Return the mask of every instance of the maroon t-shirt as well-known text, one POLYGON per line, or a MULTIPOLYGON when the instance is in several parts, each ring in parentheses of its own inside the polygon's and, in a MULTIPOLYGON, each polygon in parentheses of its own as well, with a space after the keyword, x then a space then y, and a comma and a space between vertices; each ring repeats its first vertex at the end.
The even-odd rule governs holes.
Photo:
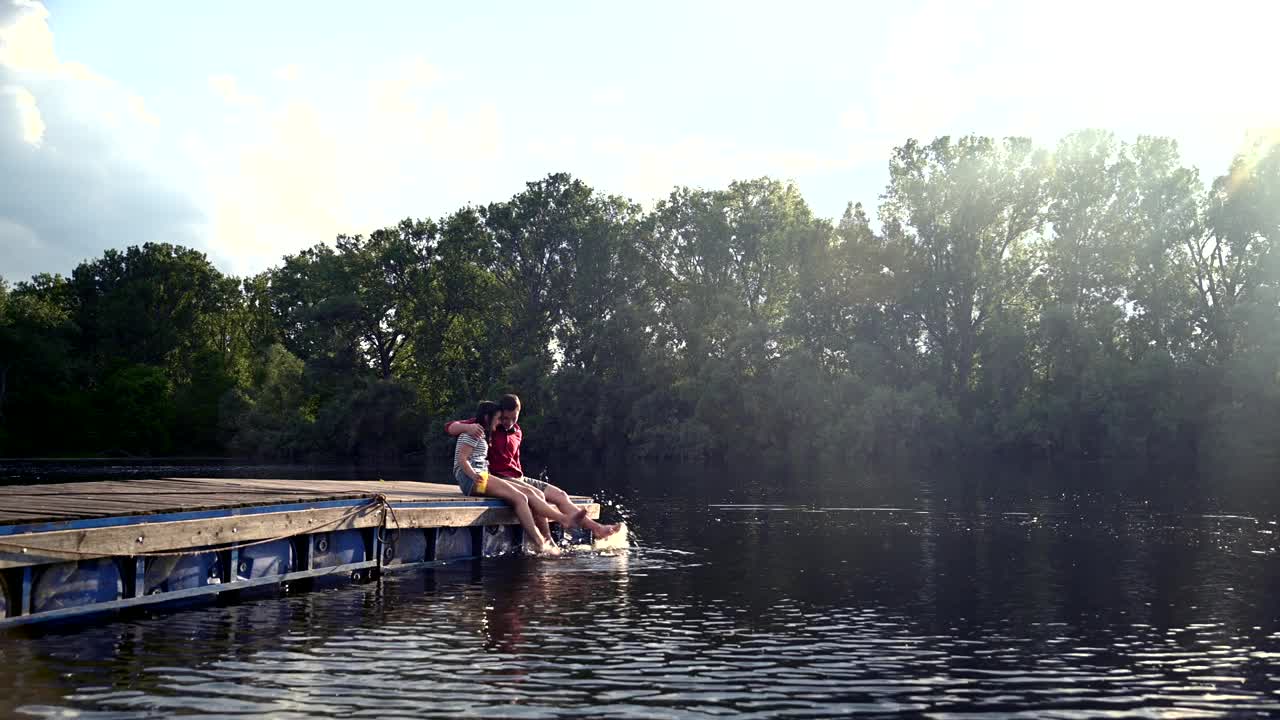
MULTIPOLYGON (((522 432, 517 422, 509 431, 499 425, 488 440, 488 453, 489 473, 501 477, 519 477, 523 475, 520 457, 520 447, 522 439, 522 432)), ((477 421, 473 418, 467 420, 446 422, 446 432, 454 422, 473 424, 477 421)))

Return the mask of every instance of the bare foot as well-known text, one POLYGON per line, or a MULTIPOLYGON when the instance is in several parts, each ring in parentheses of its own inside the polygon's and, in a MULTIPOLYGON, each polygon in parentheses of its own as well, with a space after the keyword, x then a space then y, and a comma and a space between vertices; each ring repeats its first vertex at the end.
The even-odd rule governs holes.
POLYGON ((552 557, 556 557, 562 554, 562 549, 552 542, 546 542, 536 553, 541 556, 552 557))
POLYGON ((621 524, 615 524, 611 525, 600 525, 598 529, 594 532, 595 538, 598 540, 607 538, 618 532, 621 528, 621 524))

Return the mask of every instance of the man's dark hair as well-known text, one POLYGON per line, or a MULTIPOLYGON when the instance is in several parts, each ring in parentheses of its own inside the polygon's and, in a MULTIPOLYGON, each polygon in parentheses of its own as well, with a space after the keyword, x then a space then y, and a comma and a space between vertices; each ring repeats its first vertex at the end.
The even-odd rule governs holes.
POLYGON ((504 411, 519 410, 521 407, 521 402, 518 396, 514 394, 506 394, 499 398, 498 404, 499 408, 504 411))

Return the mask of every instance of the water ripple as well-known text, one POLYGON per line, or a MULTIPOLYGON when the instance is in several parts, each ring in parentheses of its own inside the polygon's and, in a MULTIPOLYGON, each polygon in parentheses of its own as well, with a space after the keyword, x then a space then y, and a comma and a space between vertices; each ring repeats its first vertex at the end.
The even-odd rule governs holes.
POLYGON ((893 716, 943 718, 1135 718, 1266 717, 1280 714, 1280 635, 1270 598, 1280 586, 1271 555, 1258 557, 1252 549, 1275 547, 1270 524, 1243 516, 1131 517, 1100 522, 1067 514, 1019 512, 970 515, 890 508, 807 508, 761 504, 677 509, 636 537, 670 539, 613 555, 578 555, 555 560, 507 559, 390 576, 378 583, 137 617, 98 625, 13 632, 0 643, 0 681, 18 714, 35 717, 142 718, 194 715, 206 717, 554 717, 637 718, 893 716))

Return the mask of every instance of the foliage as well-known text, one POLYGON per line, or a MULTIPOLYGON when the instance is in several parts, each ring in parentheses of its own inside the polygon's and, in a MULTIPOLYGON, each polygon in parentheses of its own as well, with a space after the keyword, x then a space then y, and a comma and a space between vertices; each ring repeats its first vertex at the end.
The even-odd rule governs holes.
POLYGON ((108 251, 64 277, 41 275, 12 286, 0 281, 0 439, 5 453, 219 453, 278 458, 399 458, 446 453, 443 421, 468 414, 478 398, 520 392, 529 453, 584 458, 633 457, 851 463, 890 462, 989 452, 1068 464, 1106 459, 1212 467, 1243 484, 1276 471, 1280 457, 1280 148, 1259 143, 1205 187, 1168 139, 1144 137, 1126 143, 1102 131, 1069 135, 1050 151, 1025 140, 967 137, 905 142, 890 157, 888 185, 874 214, 854 203, 836 223, 815 217, 795 185, 761 177, 716 189, 678 187, 648 211, 560 172, 531 183, 507 201, 467 207, 438 220, 415 220, 305 249, 251 279, 227 278, 198 251, 159 243, 108 251))

